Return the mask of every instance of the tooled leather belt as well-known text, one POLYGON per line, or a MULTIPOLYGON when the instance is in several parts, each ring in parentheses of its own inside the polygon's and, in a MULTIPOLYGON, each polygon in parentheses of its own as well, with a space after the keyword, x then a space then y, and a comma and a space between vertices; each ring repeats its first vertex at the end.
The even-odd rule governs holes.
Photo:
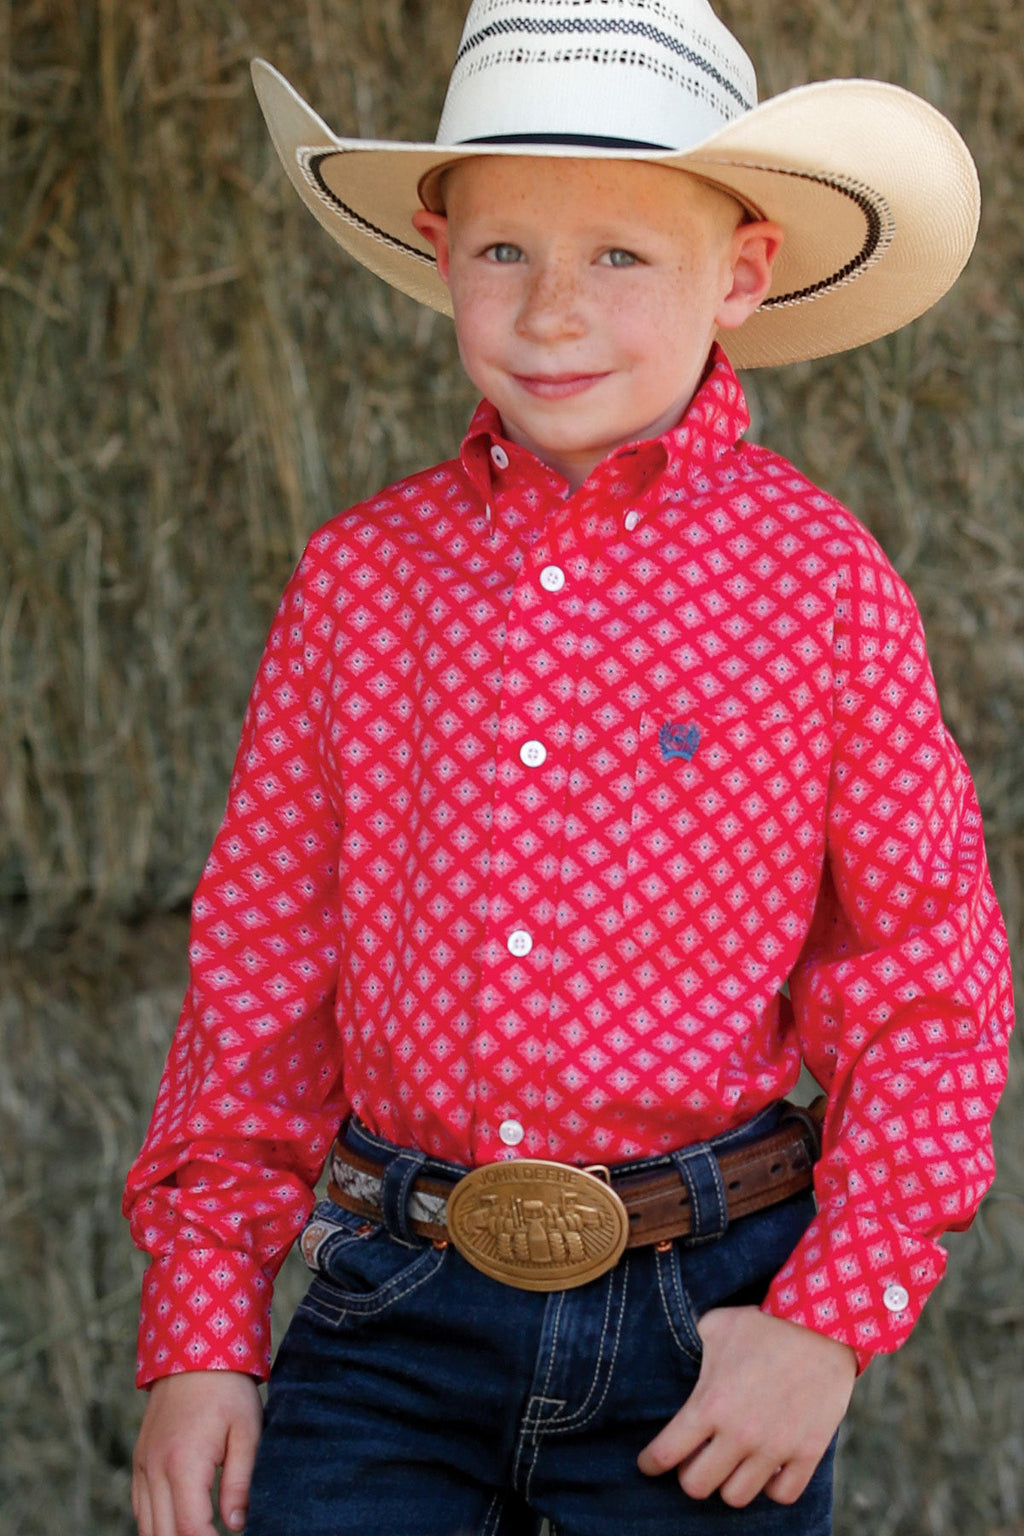
MULTIPOLYGON (((406 1192, 408 1229, 442 1247, 450 1241, 469 1262, 486 1274, 522 1289, 551 1290, 578 1286, 611 1268, 626 1248, 663 1245, 695 1231, 693 1200, 688 1180, 675 1164, 642 1171, 576 1167, 532 1158, 479 1166, 455 1182, 423 1176, 412 1179, 406 1192)), ((823 1095, 807 1109, 783 1103, 779 1126, 770 1134, 714 1156, 713 1194, 731 1221, 778 1203, 810 1187, 820 1147, 820 1129, 826 1104, 823 1095)), ((374 1160, 337 1141, 331 1155, 328 1197, 343 1209, 379 1222, 383 1212, 383 1172, 389 1159, 374 1160)))

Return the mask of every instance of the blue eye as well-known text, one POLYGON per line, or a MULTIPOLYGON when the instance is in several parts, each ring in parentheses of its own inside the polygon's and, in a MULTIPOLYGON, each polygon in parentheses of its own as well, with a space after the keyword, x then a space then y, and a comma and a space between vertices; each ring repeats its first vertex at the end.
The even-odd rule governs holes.
POLYGON ((520 248, 510 243, 499 243, 490 247, 486 253, 490 259, 500 264, 512 264, 520 260, 523 254, 520 248))
POLYGON ((637 264, 638 258, 632 253, 623 249, 615 248, 605 253, 604 259, 606 263, 614 267, 623 268, 637 264))

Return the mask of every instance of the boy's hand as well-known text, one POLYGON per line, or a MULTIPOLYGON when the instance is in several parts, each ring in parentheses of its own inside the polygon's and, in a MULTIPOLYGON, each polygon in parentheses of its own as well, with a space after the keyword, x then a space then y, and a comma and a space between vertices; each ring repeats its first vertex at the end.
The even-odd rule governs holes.
POLYGON ((804 1490, 847 1410, 856 1374, 856 1357, 850 1348, 815 1331, 765 1314, 753 1307, 715 1309, 705 1314, 698 1325, 705 1352, 697 1386, 684 1406, 638 1457, 639 1468, 646 1474, 660 1475, 675 1467, 683 1490, 692 1498, 704 1499, 717 1490, 728 1505, 742 1508, 762 1491, 779 1503, 792 1504, 804 1490))
POLYGON ((221 1517, 230 1530, 240 1531, 244 1525, 250 1480, 262 1424, 262 1404, 253 1378, 229 1371, 199 1371, 161 1378, 151 1389, 135 1451, 132 1487, 132 1506, 141 1536, 217 1536, 212 1520, 211 1494, 217 1467, 222 1467, 219 1503, 221 1517))

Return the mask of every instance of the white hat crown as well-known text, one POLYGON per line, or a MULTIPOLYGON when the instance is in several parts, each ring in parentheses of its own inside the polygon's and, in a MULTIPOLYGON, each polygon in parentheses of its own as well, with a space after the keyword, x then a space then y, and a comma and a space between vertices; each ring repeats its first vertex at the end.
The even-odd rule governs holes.
POLYGON ((685 151, 754 107, 758 96, 752 62, 705 0, 474 0, 466 21, 437 134, 437 145, 496 143, 553 143, 685 151))

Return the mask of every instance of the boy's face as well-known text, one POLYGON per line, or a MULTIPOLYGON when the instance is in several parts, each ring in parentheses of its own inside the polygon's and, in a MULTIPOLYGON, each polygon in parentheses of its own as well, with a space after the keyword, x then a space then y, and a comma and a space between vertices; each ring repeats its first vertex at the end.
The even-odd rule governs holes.
POLYGON ((450 288, 460 355, 471 380, 499 410, 506 434, 564 476, 575 489, 609 452, 627 442, 659 435, 677 423, 699 384, 717 327, 741 324, 767 291, 772 257, 782 235, 773 225, 742 223, 738 204, 685 173, 651 164, 604 160, 484 157, 459 162, 445 178, 446 215, 419 213, 415 225, 436 247, 439 270, 450 288), (747 270, 755 247, 762 257, 757 272, 747 270))

